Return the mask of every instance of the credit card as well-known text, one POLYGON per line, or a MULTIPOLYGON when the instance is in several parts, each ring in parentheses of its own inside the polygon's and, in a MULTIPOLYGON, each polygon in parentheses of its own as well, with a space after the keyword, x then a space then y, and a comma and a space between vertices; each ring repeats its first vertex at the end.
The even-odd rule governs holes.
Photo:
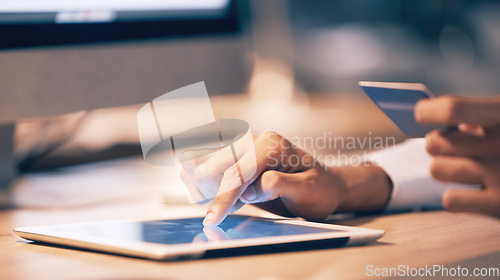
POLYGON ((432 125, 421 125, 416 122, 414 116, 414 108, 416 103, 421 99, 434 97, 425 85, 420 83, 396 83, 374 82, 361 81, 359 84, 368 97, 381 109, 406 136, 411 137, 423 137, 432 130, 437 129, 446 129, 446 126, 432 125))

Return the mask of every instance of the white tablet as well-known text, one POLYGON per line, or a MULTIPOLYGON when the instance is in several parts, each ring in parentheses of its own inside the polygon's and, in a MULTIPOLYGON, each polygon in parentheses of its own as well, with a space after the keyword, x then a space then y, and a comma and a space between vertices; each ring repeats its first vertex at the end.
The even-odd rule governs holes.
POLYGON ((14 232, 21 237, 29 240, 117 254, 159 260, 173 260, 214 256, 229 254, 243 254, 265 252, 315 249, 337 247, 354 244, 363 244, 371 242, 381 237, 385 231, 287 219, 271 219, 234 215, 230 215, 217 227, 202 227, 203 217, 145 221, 127 221, 119 220, 99 222, 16 228, 14 232))

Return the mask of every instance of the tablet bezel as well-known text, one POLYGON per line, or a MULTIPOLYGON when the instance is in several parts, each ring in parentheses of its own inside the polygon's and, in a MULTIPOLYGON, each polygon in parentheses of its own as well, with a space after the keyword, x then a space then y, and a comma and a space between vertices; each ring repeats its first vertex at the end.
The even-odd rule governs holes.
MULTIPOLYGON (((114 222, 147 222, 169 220, 176 220, 180 218, 141 220, 112 220, 104 221, 28 227, 22 227, 14 229, 14 233, 25 239, 40 242, 92 250, 156 260, 172 260, 190 258, 199 258, 209 251, 225 249, 252 247, 290 243, 348 238, 346 245, 364 244, 375 240, 384 235, 385 231, 371 229, 312 222, 296 219, 274 219, 250 216, 235 215, 235 216, 279 223, 327 229, 336 230, 332 232, 281 236, 263 237, 247 239, 238 239, 212 243, 211 242, 201 243, 165 244, 154 243, 139 241, 122 240, 84 235, 59 231, 51 228, 63 226, 78 226, 114 222)), ((201 218, 198 216, 188 216, 183 218, 201 218)))

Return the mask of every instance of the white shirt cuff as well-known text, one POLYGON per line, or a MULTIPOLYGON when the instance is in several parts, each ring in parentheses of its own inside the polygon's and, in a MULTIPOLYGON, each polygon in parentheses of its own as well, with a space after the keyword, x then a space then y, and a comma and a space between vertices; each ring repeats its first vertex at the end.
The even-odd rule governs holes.
POLYGON ((424 138, 408 140, 394 147, 383 150, 370 154, 369 158, 373 163, 378 165, 384 170, 391 180, 393 187, 391 197, 386 209, 389 211, 395 211, 431 208, 442 208, 442 195, 445 190, 449 188, 478 188, 481 186, 473 185, 475 186, 453 183, 443 183, 436 180, 430 175, 430 166, 433 158, 428 154, 425 148, 426 143, 424 138))

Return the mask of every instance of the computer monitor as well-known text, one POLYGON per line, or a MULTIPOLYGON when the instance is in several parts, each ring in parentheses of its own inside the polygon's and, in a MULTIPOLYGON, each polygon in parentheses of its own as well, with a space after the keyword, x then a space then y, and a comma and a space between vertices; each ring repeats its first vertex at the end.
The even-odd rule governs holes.
POLYGON ((173 0, 167 1, 139 0, 0 0, 0 123, 11 123, 21 118, 41 117, 91 109, 120 106, 146 102, 168 91, 200 81, 205 81, 210 94, 240 93, 244 90, 250 71, 248 63, 248 48, 240 27, 240 5, 230 0, 173 0))
POLYGON ((229 0, 193 0, 187 1, 119 0, 0 0, 0 48, 10 48, 95 42, 199 34, 211 34, 237 31, 239 27, 235 3, 229 0))

